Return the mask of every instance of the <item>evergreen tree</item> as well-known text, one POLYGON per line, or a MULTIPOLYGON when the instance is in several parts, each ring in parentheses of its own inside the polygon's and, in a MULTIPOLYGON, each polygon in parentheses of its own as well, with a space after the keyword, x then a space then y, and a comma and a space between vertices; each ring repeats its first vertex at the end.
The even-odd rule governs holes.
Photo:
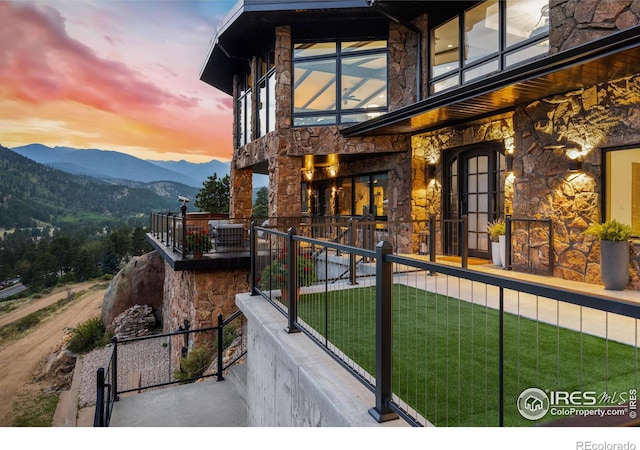
POLYGON ((253 218, 268 218, 268 187, 261 187, 256 194, 256 199, 253 206, 253 218))
POLYGON ((196 196, 194 205, 204 211, 225 213, 229 212, 230 182, 229 175, 226 175, 220 180, 215 172, 211 177, 210 175, 204 183, 203 181, 203 186, 196 196))

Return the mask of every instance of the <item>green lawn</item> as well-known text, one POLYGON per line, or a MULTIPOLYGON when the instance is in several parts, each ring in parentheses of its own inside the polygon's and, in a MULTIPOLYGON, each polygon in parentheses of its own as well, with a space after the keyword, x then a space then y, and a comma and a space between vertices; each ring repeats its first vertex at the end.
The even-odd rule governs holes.
MULTIPOLYGON (((402 285, 393 285, 393 323, 394 331, 393 392, 437 426, 498 426, 498 341, 499 312, 493 309, 402 285)), ((637 388, 637 350, 632 347, 505 313, 505 377, 505 426, 532 426, 554 418, 550 414, 535 423, 521 417, 516 407, 517 398, 524 389, 534 386, 543 390, 590 391, 613 393, 637 388)), ((300 317, 371 374, 375 373, 375 286, 330 292, 325 300, 324 293, 301 295, 298 311, 300 317)))

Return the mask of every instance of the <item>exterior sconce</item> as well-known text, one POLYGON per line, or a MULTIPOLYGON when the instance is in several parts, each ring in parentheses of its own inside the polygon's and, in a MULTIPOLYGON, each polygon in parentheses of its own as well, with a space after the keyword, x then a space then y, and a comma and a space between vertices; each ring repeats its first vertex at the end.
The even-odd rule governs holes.
POLYGON ((307 181, 311 181, 313 178, 313 170, 310 169, 305 171, 305 177, 307 181))
POLYGON ((572 147, 565 149, 566 156, 569 160, 569 172, 579 172, 583 170, 583 158, 586 152, 584 150, 572 147))
POLYGON ((426 170, 427 180, 435 180, 436 176, 436 166, 433 164, 427 164, 426 170))

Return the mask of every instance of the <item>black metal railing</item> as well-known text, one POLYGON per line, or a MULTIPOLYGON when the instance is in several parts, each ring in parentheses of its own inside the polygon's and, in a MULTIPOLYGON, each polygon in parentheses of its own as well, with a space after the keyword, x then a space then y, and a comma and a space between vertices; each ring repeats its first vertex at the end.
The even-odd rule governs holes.
MULTIPOLYGON (((627 392, 627 401, 638 388, 638 331, 640 327, 640 302, 627 302, 596 294, 574 291, 394 254, 390 242, 381 242, 372 250, 301 236, 292 228, 285 232, 254 226, 252 236, 260 232, 267 245, 261 248, 252 242, 251 293, 264 297, 287 317, 287 332, 304 332, 375 394, 375 403, 370 412, 378 421, 388 420, 400 416, 413 425, 460 426, 525 426, 538 423, 519 409, 518 396, 529 389, 569 392, 627 392), (347 281, 330 283, 329 260, 312 258, 323 248, 370 259, 369 272, 360 271, 347 281)), ((622 406, 635 413, 635 400, 622 406)))
POLYGON ((108 427, 110 422, 115 402, 124 394, 151 390, 176 384, 192 382, 204 378, 215 377, 219 381, 224 380, 223 372, 247 353, 242 336, 245 329, 245 318, 241 311, 237 311, 223 321, 222 315, 218 315, 216 326, 198 329, 189 329, 187 322, 175 332, 124 339, 113 338, 105 366, 97 369, 96 402, 94 420, 94 427, 108 427), (183 364, 192 352, 197 352, 197 358, 206 364, 195 369, 184 370, 183 364), (226 360, 223 359, 225 351, 234 338, 239 338, 241 344, 236 347, 237 351, 226 360), (150 341, 157 345, 141 345, 150 341), (213 370, 207 371, 210 362, 213 370))

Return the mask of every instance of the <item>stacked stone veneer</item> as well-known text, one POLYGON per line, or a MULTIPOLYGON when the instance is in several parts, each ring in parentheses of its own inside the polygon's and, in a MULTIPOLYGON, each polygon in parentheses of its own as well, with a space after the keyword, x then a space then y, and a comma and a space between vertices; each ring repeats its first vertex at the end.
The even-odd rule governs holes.
MULTIPOLYGON (((341 135, 338 126, 309 127, 293 128, 291 119, 292 109, 292 40, 290 26, 276 27, 275 57, 276 75, 276 130, 253 140, 248 144, 234 150, 232 173, 232 181, 236 178, 242 181, 243 186, 237 186, 233 182, 231 197, 232 217, 249 217, 251 213, 250 204, 246 200, 251 185, 247 175, 233 176, 234 172, 250 172, 255 165, 267 162, 269 181, 269 215, 276 217, 293 217, 301 215, 301 197, 300 186, 304 155, 363 155, 369 155, 371 159, 380 160, 378 154, 409 153, 410 139, 405 135, 361 137, 346 139, 341 135)), ((389 47, 389 109, 393 110, 416 101, 416 66, 418 46, 418 35, 404 26, 394 23, 390 26, 389 47)), ((390 190, 401 206, 394 206, 394 210, 403 207, 402 198, 410 198, 411 192, 410 180, 411 164, 410 157, 394 163, 395 167, 403 167, 396 171, 397 178, 390 174, 390 190)), ((357 173, 355 167, 362 166, 366 174, 375 171, 367 158, 366 164, 358 163, 354 165, 340 161, 339 176, 345 176, 357 173)), ((321 181, 327 177, 317 172, 314 181, 321 181)), ((387 170, 389 166, 380 166, 380 170, 387 170)), ((254 60, 252 67, 258 67, 254 60)))
MULTIPOLYGON (((515 143, 514 215, 526 217, 552 218, 554 222, 554 237, 555 277, 600 284, 599 242, 582 234, 590 223, 600 221, 602 171, 601 149, 640 143, 640 77, 630 77, 539 101, 517 108, 514 115, 515 143), (583 146, 591 149, 585 157, 583 173, 571 174, 568 170, 569 162, 562 148, 553 149, 556 145, 583 146)), ((631 245, 630 289, 640 289, 639 269, 640 257, 637 246, 631 245)))
MULTIPOLYGON (((460 127, 445 128, 432 132, 417 135, 412 138, 412 146, 413 162, 412 166, 413 194, 411 198, 411 219, 420 221, 428 219, 430 215, 434 215, 437 219, 441 219, 442 203, 442 159, 446 152, 476 144, 492 142, 500 143, 507 151, 511 151, 513 147, 513 124, 510 116, 499 118, 490 118, 485 121, 460 127), (436 164, 436 181, 427 180, 425 175, 427 164, 436 164)), ((505 190, 505 214, 511 212, 512 190, 506 185, 505 190)), ((437 252, 441 251, 440 229, 437 228, 437 252)), ((419 237, 414 233, 413 240, 415 247, 419 237)), ((414 229, 416 232, 419 222, 414 229)))
POLYGON ((578 45, 596 40, 614 32, 640 24, 640 0, 550 0, 550 52, 555 53, 578 45))
MULTIPOLYGON (((225 319, 236 311, 235 296, 238 292, 249 292, 248 280, 249 276, 248 269, 241 269, 206 271, 175 271, 165 262, 164 296, 163 311, 163 333, 178 331, 188 321, 190 330, 217 326, 217 318, 220 313, 225 319)), ((172 355, 174 367, 178 367, 183 336, 175 337, 172 347, 172 355)), ((189 337, 189 346, 195 346, 204 341, 212 339, 212 335, 207 336, 202 333, 191 333, 189 337)))

